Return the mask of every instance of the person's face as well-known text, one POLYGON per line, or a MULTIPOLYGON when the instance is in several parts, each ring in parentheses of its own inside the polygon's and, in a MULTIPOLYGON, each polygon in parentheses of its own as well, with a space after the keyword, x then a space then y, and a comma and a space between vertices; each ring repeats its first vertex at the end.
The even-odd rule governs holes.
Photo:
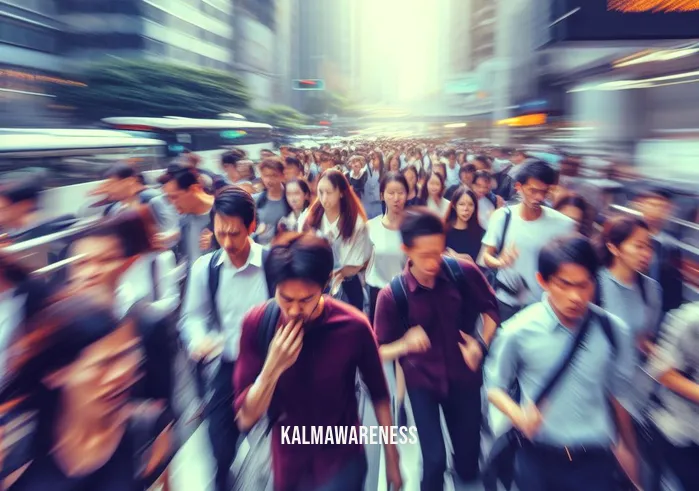
POLYGON ((417 180, 418 180, 417 176, 415 172, 409 171, 410 172, 405 172, 405 177, 408 183, 410 189, 414 189, 417 185, 417 180))
POLYGON ((638 209, 642 213, 644 218, 651 227, 661 229, 667 220, 672 211, 672 205, 670 201, 663 198, 657 198, 653 197, 640 200, 637 205, 638 209))
POLYGON ((427 183, 427 189, 430 196, 434 198, 441 197, 442 195, 442 186, 441 182, 439 178, 433 175, 430 178, 427 183))
POLYGON ((551 305, 562 320, 572 322, 579 320, 585 315, 589 303, 593 300, 595 291, 595 282, 588 270, 578 264, 562 264, 558 271, 546 281, 537 273, 537 279, 542 288, 548 293, 551 305))
POLYGON ((65 397, 78 407, 81 415, 91 419, 111 415, 124 408, 131 400, 131 390, 142 374, 141 367, 145 357, 134 321, 124 321, 122 325, 105 337, 95 342, 83 350, 79 358, 69 365, 48 377, 48 385, 61 390, 65 397))
POLYGON ((649 269, 652 258, 653 252, 651 236, 649 231, 642 227, 636 227, 633 233, 617 247, 612 244, 606 244, 610 251, 617 261, 620 261, 631 270, 643 273, 647 273, 649 269))
POLYGON ((490 183, 489 179, 484 178, 480 178, 474 182, 472 188, 475 193, 479 199, 484 198, 490 191, 490 183))
POLYGON ((304 206, 305 201, 310 199, 310 196, 304 194, 301 188, 297 182, 292 182, 287 185, 285 191, 287 200, 293 211, 298 212, 302 211, 304 206))
POLYGON ((442 176, 442 178, 446 180, 446 170, 444 166, 443 165, 439 165, 434 167, 434 172, 442 176))
POLYGON ((120 240, 112 235, 104 237, 85 237, 74 242, 72 246, 72 256, 78 258, 70 265, 70 281, 74 286, 86 289, 97 286, 105 286, 111 289, 116 288, 120 278, 133 262, 134 258, 129 259, 124 257, 123 247, 120 240))
POLYGON ((297 166, 293 165, 286 165, 284 169, 284 178, 286 182, 291 181, 289 180, 297 179, 301 177, 301 172, 299 168, 297 166))
POLYGON ((476 170, 488 170, 488 166, 482 161, 479 159, 474 159, 472 163, 473 163, 476 168, 476 170))
POLYGON ((0 196, 0 227, 11 228, 15 226, 21 219, 26 212, 21 205, 21 203, 14 204, 8 199, 0 196))
POLYGON ((316 314, 323 291, 322 287, 312 282, 299 279, 294 279, 281 282, 277 285, 275 299, 284 315, 289 320, 301 320, 308 322, 316 314))
POLYGON ((192 213, 196 205, 195 192, 197 186, 196 184, 192 185, 189 189, 185 190, 180 189, 176 181, 175 180, 171 180, 162 187, 169 200, 180 214, 185 214, 192 213))
POLYGON ((452 154, 451 153, 448 157, 449 164, 453 169, 453 167, 456 163, 456 156, 452 154))
POLYGON ((518 165, 522 163, 526 160, 526 156, 522 153, 521 152, 517 152, 512 155, 511 162, 516 165, 518 165))
POLYGON ((320 162, 321 173, 322 172, 324 172, 334 167, 334 162, 331 160, 325 160, 320 162))
POLYGON ((350 167, 354 174, 357 175, 359 174, 363 166, 363 162, 362 161, 357 159, 351 162, 350 167))
POLYGON ((458 219, 464 222, 468 222, 471 218, 473 214, 475 209, 475 205, 471 197, 467 194, 463 194, 459 200, 456 204, 455 208, 458 219))
POLYGON ((436 277, 440 271, 442 260, 442 255, 446 246, 446 236, 439 234, 419 237, 415 239, 411 247, 402 246, 402 248, 411 262, 414 269, 421 275, 427 277, 436 277))
POLYGON ((516 188, 521 194, 523 199, 522 201, 525 206, 535 211, 539 211, 540 210, 548 195, 550 186, 537 179, 529 178, 525 184, 517 183, 516 188))
POLYGON ((281 185, 283 179, 283 175, 276 171, 268 168, 261 171, 261 179, 265 189, 271 190, 277 190, 281 185))
POLYGON ((234 183, 239 181, 240 179, 241 181, 241 176, 235 164, 229 164, 228 165, 224 165, 224 170, 230 181, 234 183))
POLYGON ((386 205, 387 209, 393 213, 398 214, 402 212, 405 207, 407 196, 407 191, 402 183, 393 181, 387 184, 382 197, 386 205))
POLYGON ((339 208, 342 196, 341 192, 338 188, 334 187, 328 178, 323 178, 318 182, 317 192, 318 198, 325 210, 334 210, 339 208))
POLYGON ((473 184, 474 174, 470 172, 462 172, 461 174, 460 172, 460 177, 461 183, 469 187, 473 184))
POLYGON ((219 214, 214 215, 214 234, 222 249, 232 256, 242 253, 249 245, 249 236, 255 229, 256 225, 253 221, 250 228, 246 228, 243 220, 239 217, 231 217, 219 214))
POLYGON ((559 212, 573 220, 577 225, 579 230, 585 217, 584 216, 583 210, 575 206, 571 205, 566 205, 559 209, 559 212))
POLYGON ((124 179, 110 178, 109 183, 107 188, 112 199, 116 201, 122 201, 126 200, 131 197, 130 192, 131 185, 133 184, 134 180, 133 178, 124 179))
POLYGON ((389 170, 397 172, 400 171, 400 162, 399 158, 395 157, 391 160, 389 167, 389 170))
POLYGON ((463 165, 465 161, 466 157, 466 155, 464 154, 459 154, 457 157, 457 162, 461 165, 463 165))

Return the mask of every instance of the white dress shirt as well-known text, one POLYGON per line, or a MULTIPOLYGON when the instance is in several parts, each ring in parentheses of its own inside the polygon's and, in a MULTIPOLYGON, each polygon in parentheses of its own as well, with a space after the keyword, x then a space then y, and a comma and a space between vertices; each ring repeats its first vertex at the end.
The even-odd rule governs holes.
MULTIPOLYGON (((368 231, 366 223, 362 218, 358 216, 352 236, 348 239, 343 239, 340 234, 339 225, 340 216, 335 221, 330 222, 325 214, 322 215, 319 232, 330 241, 334 253, 335 269, 338 270, 346 266, 363 266, 369 259, 372 252, 371 242, 369 240, 368 231)), ((299 230, 303 230, 308 213, 304 212, 299 220, 299 230)))
POLYGON ((180 290, 178 284, 175 255, 171 250, 144 255, 134 262, 121 278, 116 294, 116 301, 117 315, 123 317, 136 302, 143 300, 150 301, 149 309, 155 312, 158 317, 162 318, 174 312, 180 301, 180 290), (156 260, 155 278, 157 282, 159 298, 154 301, 154 295, 155 291, 153 273, 151 263, 156 260))
MULTIPOLYGON (((224 343, 223 360, 228 361, 236 361, 239 351, 239 344, 243 318, 250 308, 268 300, 268 289, 262 261, 263 247, 251 240, 251 250, 247 261, 240 269, 234 266, 225 252, 219 256, 220 274, 216 300, 224 343)), ((211 312, 213 307, 210 300, 208 271, 214 253, 210 253, 196 260, 190 272, 179 327, 184 341, 190 350, 197 346, 215 326, 211 324, 211 312)))

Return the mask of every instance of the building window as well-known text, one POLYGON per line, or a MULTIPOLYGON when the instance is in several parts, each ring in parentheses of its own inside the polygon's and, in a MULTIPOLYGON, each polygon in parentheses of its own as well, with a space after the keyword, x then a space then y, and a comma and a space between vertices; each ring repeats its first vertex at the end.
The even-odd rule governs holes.
POLYGON ((55 53, 57 46, 57 32, 47 29, 43 29, 8 20, 0 20, 0 41, 10 44, 44 52, 55 53))

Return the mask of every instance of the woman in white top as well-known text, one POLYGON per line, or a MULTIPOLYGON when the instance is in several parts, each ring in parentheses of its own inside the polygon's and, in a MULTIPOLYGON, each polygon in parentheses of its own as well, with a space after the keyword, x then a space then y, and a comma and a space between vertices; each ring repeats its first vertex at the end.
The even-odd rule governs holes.
POLYGON ((420 202, 429 209, 437 214, 444 219, 450 208, 450 201, 444 198, 445 186, 445 182, 444 178, 440 173, 434 172, 430 172, 426 178, 425 183, 420 192, 420 202))
POLYGON ((399 227, 406 204, 408 192, 408 184, 406 179, 402 174, 395 172, 389 172, 383 178, 380 185, 381 196, 386 208, 385 214, 370 220, 367 224, 369 240, 372 245, 372 256, 366 274, 366 282, 369 286, 369 307, 370 319, 373 325, 376 302, 379 291, 389 283, 393 277, 401 273, 405 265, 406 257, 402 250, 402 242, 399 227))
POLYGON ((301 215, 309 208, 311 201, 311 190, 309 185, 303 180, 297 178, 286 183, 285 188, 285 195, 288 203, 292 210, 289 215, 281 219, 278 225, 279 231, 297 231, 299 222, 301 215))
POLYGON ((299 231, 317 231, 326 236, 332 245, 335 259, 335 269, 333 282, 342 281, 343 290, 350 304, 362 311, 364 298, 361 282, 357 275, 362 270, 369 259, 371 252, 366 224, 366 215, 358 198, 343 173, 334 169, 330 169, 323 173, 318 183, 317 193, 318 198, 299 220, 299 231))

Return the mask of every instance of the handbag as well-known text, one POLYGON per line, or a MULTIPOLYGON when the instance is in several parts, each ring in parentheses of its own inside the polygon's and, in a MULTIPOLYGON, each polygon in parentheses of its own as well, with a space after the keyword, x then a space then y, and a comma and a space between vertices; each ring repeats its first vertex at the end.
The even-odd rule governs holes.
MULTIPOLYGON (((522 446, 526 438, 518 429, 513 427, 496 439, 484 465, 483 472, 484 482, 490 482, 501 481, 508 490, 513 480, 515 455, 522 446)), ((591 320, 594 313, 590 311, 578 332, 570 349, 542 391, 533 401, 537 407, 550 395, 570 366, 588 334, 591 320)))

